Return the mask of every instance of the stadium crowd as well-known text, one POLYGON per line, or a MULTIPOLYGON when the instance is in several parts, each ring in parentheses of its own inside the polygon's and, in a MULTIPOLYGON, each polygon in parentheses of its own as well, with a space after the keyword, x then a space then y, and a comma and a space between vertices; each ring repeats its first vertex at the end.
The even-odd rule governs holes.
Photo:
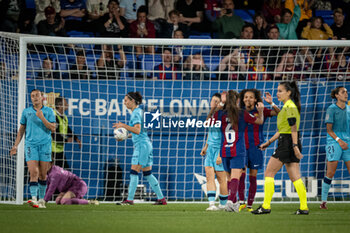
MULTIPOLYGON (((349 2, 341 0, 328 1, 302 0, 257 0, 253 1, 225 0, 78 0, 35 0, 35 6, 30 0, 1 0, 0 31, 24 33, 51 36, 131 38, 250 39, 262 39, 273 40, 288 39, 311 40, 346 40, 350 39, 349 14, 349 2)), ((41 64, 33 64, 33 71, 27 78, 99 79, 138 78, 198 80, 306 80, 312 78, 323 78, 327 76, 327 80, 344 80, 349 67, 349 57, 348 48, 290 47, 220 47, 198 46, 124 46, 70 45, 36 45, 28 48, 34 53, 39 54, 37 59, 41 64)), ((1 65, 1 73, 6 68, 1 65)))

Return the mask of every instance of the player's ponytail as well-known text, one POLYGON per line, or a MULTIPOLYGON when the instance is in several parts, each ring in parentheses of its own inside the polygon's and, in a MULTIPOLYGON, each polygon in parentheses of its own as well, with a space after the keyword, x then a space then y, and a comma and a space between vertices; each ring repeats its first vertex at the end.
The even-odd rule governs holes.
POLYGON ((129 92, 127 95, 130 99, 135 101, 136 105, 140 105, 142 102, 142 95, 138 92, 129 92))
POLYGON ((228 117, 233 128, 235 128, 238 124, 239 108, 237 105, 237 101, 239 96, 238 92, 231 90, 229 90, 228 93, 226 100, 226 109, 228 116, 228 117))
POLYGON ((291 81, 293 82, 281 82, 280 85, 283 85, 286 89, 287 91, 291 91, 290 99, 291 97, 291 99, 297 107, 300 114, 301 110, 300 92, 296 81, 291 81))
POLYGON ((342 88, 344 88, 344 86, 340 86, 338 87, 337 87, 331 91, 331 98, 333 99, 337 99, 336 97, 337 93, 338 95, 340 90, 342 88))

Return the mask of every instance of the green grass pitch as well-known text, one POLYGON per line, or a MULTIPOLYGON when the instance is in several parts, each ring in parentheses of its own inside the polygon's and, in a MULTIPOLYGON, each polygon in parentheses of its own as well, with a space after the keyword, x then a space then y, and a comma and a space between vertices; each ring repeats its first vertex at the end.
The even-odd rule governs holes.
POLYGON ((272 214, 255 216, 245 210, 239 213, 219 212, 206 212, 207 204, 169 204, 165 206, 153 206, 149 204, 136 204, 132 206, 118 206, 114 204, 101 204, 97 206, 58 206, 54 204, 48 204, 46 209, 34 209, 26 205, 21 206, 0 204, 0 233, 12 232, 21 233, 41 233, 72 232, 76 233, 105 232, 131 233, 135 232, 146 233, 167 233, 174 232, 178 233, 193 232, 222 232, 247 233, 251 232, 272 233, 276 232, 281 233, 308 233, 315 232, 319 233, 344 232, 350 232, 350 204, 336 204, 328 203, 328 210, 319 210, 319 204, 309 204, 310 216, 299 216, 293 215, 299 204, 272 204, 272 214))

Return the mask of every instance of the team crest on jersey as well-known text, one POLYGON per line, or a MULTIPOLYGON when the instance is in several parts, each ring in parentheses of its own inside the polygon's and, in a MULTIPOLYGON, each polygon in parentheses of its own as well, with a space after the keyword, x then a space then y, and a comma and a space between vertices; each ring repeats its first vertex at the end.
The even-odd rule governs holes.
POLYGON ((43 93, 43 104, 48 107, 55 108, 55 98, 60 96, 60 93, 56 93, 52 92, 48 93, 43 92, 42 95, 43 93))

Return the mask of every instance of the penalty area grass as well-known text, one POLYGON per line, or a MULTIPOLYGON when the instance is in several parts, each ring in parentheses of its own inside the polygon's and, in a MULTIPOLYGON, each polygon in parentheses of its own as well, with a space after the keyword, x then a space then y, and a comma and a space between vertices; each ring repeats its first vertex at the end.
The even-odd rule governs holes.
MULTIPOLYGON (((350 226, 350 203, 328 203, 328 210, 319 210, 319 204, 309 204, 310 215, 304 216, 297 216, 293 214, 298 208, 299 204, 272 204, 272 214, 256 216, 245 210, 239 213, 226 212, 222 211, 216 212, 206 212, 207 204, 169 204, 165 206, 154 206, 150 204, 136 204, 132 206, 118 206, 114 204, 100 204, 99 206, 87 205, 64 206, 52 204, 47 204, 47 209, 35 209, 26 205, 21 206, 0 204, 0 228, 2 233, 12 232, 41 233, 39 232, 52 233, 60 232, 65 233, 113 232, 130 233, 136 232, 145 233, 159 233, 212 232, 237 232, 286 233, 293 232, 302 233, 313 233, 349 232, 350 226)), ((252 207, 257 208, 258 203, 252 207)))

